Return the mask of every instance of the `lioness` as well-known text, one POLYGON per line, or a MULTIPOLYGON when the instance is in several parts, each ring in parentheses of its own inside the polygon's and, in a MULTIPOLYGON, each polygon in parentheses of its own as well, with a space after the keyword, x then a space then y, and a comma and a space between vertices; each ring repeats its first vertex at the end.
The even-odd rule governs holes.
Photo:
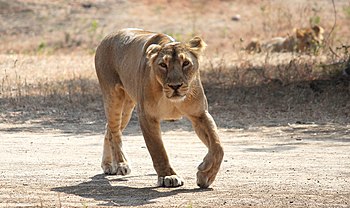
POLYGON ((253 40, 247 45, 245 49, 249 52, 259 52, 263 51, 276 52, 294 52, 292 51, 301 52, 315 51, 322 45, 324 38, 323 36, 324 30, 321 26, 316 25, 310 28, 303 28, 295 29, 294 35, 290 36, 282 37, 276 37, 262 43, 257 40, 253 40))
POLYGON ((197 135, 208 148, 208 152, 203 161, 198 167, 197 178, 197 185, 202 188, 206 188, 212 184, 219 170, 224 154, 217 132, 217 127, 212 117, 208 112, 208 106, 201 82, 199 71, 199 59, 206 46, 205 42, 200 37, 195 37, 187 43, 176 42, 171 36, 137 29, 124 29, 118 32, 108 35, 98 46, 95 57, 95 67, 102 92, 107 123, 102 161, 102 168, 105 174, 125 175, 130 173, 128 163, 122 148, 122 132, 129 122, 132 111, 136 107, 142 132, 158 176, 158 186, 175 187, 183 185, 183 179, 175 173, 169 163, 168 157, 162 142, 160 124, 161 120, 180 119, 183 115, 190 120, 197 135))

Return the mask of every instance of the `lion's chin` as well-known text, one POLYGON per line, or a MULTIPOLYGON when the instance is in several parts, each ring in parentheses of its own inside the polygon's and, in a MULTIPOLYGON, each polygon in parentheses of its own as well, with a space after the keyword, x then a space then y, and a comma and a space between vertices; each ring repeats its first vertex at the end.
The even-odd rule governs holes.
POLYGON ((185 100, 186 96, 187 95, 180 96, 182 95, 175 95, 177 96, 172 96, 167 98, 172 102, 181 102, 185 100))

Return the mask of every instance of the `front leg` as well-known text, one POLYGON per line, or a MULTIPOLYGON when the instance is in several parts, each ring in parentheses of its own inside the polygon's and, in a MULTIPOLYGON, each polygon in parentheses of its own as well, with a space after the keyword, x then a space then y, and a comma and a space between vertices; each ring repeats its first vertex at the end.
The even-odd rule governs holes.
POLYGON ((177 187, 183 185, 183 179, 177 175, 170 165, 167 154, 162 141, 161 136, 160 121, 151 117, 145 113, 139 111, 139 120, 141 128, 147 147, 152 159, 154 167, 157 173, 158 177, 158 186, 171 187, 177 187))
POLYGON ((217 128, 215 122, 212 117, 207 110, 197 116, 188 116, 191 121, 194 129, 198 136, 201 140, 208 148, 208 153, 204 158, 202 163, 198 166, 197 179, 197 185, 202 188, 206 188, 210 186, 213 182, 219 170, 223 157, 224 153, 217 132, 217 128))

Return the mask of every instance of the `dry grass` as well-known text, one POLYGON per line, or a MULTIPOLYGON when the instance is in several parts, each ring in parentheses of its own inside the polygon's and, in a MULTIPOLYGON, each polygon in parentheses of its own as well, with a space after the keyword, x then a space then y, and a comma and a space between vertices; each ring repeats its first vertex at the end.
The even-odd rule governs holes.
POLYGON ((187 40, 195 34, 201 35, 207 41, 209 46, 208 51, 211 56, 221 55, 230 56, 243 47, 253 38, 258 38, 264 40, 272 37, 289 35, 293 32, 293 28, 307 27, 313 24, 319 24, 326 29, 327 42, 333 46, 349 45, 349 38, 345 35, 350 33, 350 18, 348 10, 349 4, 345 1, 335 1, 337 24, 332 34, 328 37, 335 20, 333 7, 331 1, 299 0, 293 2, 276 0, 270 1, 251 0, 242 2, 231 0, 219 1, 199 0, 185 1, 150 0, 136 1, 117 1, 110 0, 87 3, 82 0, 71 2, 63 0, 57 0, 43 3, 36 0, 17 1, 0 1, 1 34, 0 49, 2 53, 26 53, 34 54, 38 53, 51 54, 61 52, 79 51, 92 52, 100 40, 107 34, 114 30, 127 27, 137 27, 149 30, 168 33, 181 41, 187 40), (241 21, 232 21, 231 18, 238 13, 241 17, 241 21))
POLYGON ((209 59, 203 67, 205 82, 215 83, 221 86, 232 87, 248 87, 266 84, 273 82, 278 82, 284 85, 303 81, 326 80, 331 80, 343 77, 343 71, 349 64, 349 56, 344 54, 339 58, 331 58, 324 56, 303 55, 299 54, 296 56, 290 53, 285 53, 281 54, 277 53, 271 54, 265 53, 267 54, 253 54, 255 55, 246 54, 237 61, 227 60, 223 57, 218 59, 209 59))
MULTIPOLYGON (((250 62, 246 56, 247 60, 233 64, 222 59, 206 61, 202 68, 202 78, 212 111, 218 119, 219 126, 230 127, 255 124, 264 124, 272 122, 283 123, 302 121, 333 122, 348 122, 350 103, 350 89, 349 80, 340 75, 345 64, 339 62, 335 64, 319 63, 317 59, 304 59, 308 57, 300 57, 282 60, 280 64, 271 63, 265 59, 264 63, 250 62)), ((8 122, 21 122, 32 119, 41 119, 47 116, 58 118, 64 116, 67 120, 88 118, 89 119, 103 120, 103 108, 100 91, 93 66, 93 56, 89 55, 83 56, 45 56, 1 55, 0 60, 2 71, 0 84, 2 120, 8 122)))
POLYGON ((223 60, 216 65, 207 65, 202 77, 211 108, 212 113, 217 117, 221 117, 222 121, 218 125, 226 127, 253 125, 284 125, 288 123, 303 122, 312 122, 325 123, 329 122, 342 123, 348 123, 350 112, 350 86, 349 77, 342 76, 342 69, 349 66, 349 59, 338 60, 336 63, 330 62, 321 63, 316 59, 310 59, 306 60, 301 57, 292 59, 285 63, 276 64, 267 62, 262 65, 252 65, 252 63, 244 62, 238 65, 228 65, 223 60))
POLYGON ((103 36, 115 29, 126 27, 140 27, 169 34, 181 41, 185 41, 195 34, 202 35, 209 45, 202 68, 202 77, 211 105, 211 109, 219 118, 221 126, 234 126, 241 123, 274 122, 305 120, 324 122, 349 122, 350 108, 350 91, 348 79, 342 75, 342 71, 349 66, 349 40, 347 35, 350 31, 350 19, 347 2, 336 2, 336 10, 337 24, 334 31, 330 34, 334 21, 334 12, 331 2, 309 1, 298 0, 292 4, 287 1, 173 1, 167 6, 160 0, 120 2, 110 1, 97 1, 87 5, 84 0, 71 3, 61 0, 44 3, 34 0, 9 2, 1 1, 0 17, 5 20, 2 24, 0 47, 0 90, 1 121, 14 122, 32 118, 37 114, 61 116, 68 114, 72 117, 90 116, 103 119, 101 96, 94 70, 93 61, 94 49, 103 36), (287 35, 293 30, 289 26, 303 27, 318 23, 325 28, 327 41, 319 54, 278 53, 274 54, 249 54, 241 50, 251 38, 267 39, 277 35, 287 35), (230 20, 235 14, 240 14, 242 18, 237 22, 230 20), (34 24, 33 27, 27 27, 29 23, 34 24))
POLYGON ((1 92, 2 98, 10 100, 14 104, 19 104, 26 100, 27 97, 41 97, 44 99, 52 97, 60 98, 54 102, 58 101, 62 98, 70 103, 74 103, 78 99, 89 99, 89 93, 98 94, 99 90, 94 86, 92 86, 92 82, 95 82, 95 73, 92 63, 92 56, 38 56, 16 55, 0 55, 2 72, 1 81, 1 92))
POLYGON ((31 119, 39 119, 47 116, 74 118, 79 120, 84 112, 91 115, 98 114, 99 119, 103 114, 103 107, 98 84, 93 66, 93 58, 91 55, 81 56, 66 56, 62 55, 56 56, 39 56, 17 55, 0 55, 0 66, 3 70, 0 75, 0 104, 2 120, 9 122, 24 122, 31 119))

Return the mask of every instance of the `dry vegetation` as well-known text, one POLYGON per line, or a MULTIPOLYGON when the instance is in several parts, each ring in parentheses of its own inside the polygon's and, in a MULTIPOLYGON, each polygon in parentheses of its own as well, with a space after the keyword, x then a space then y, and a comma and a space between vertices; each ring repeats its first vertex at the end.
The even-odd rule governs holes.
POLYGON ((209 45, 202 69, 202 77, 207 93, 212 111, 218 119, 219 126, 230 127, 263 124, 284 124, 289 122, 350 123, 350 92, 349 77, 342 75, 345 69, 350 68, 349 47, 350 4, 346 1, 335 1, 335 11, 331 1, 266 1, 254 0, 246 1, 224 0, 208 1, 204 0, 180 1, 145 0, 141 1, 113 1, 109 0, 89 1, 72 1, 58 0, 52 1, 24 0, 10 1, 0 0, 0 105, 0 121, 5 122, 29 122, 36 119, 62 119, 78 121, 83 118, 104 119, 99 89, 95 75, 93 63, 94 50, 100 40, 112 30, 128 27, 136 27, 166 33, 181 41, 185 41, 195 34, 202 35, 209 45), (319 24, 326 29, 326 40, 320 52, 316 54, 278 53, 247 54, 242 48, 253 38, 266 39, 291 33, 294 27, 306 27, 313 24, 319 24), (233 21, 232 17, 238 13, 241 17, 240 21, 233 21))
POLYGON ((349 169, 350 77, 343 74, 347 70, 350 75, 350 4, 348 0, 334 0, 334 8, 331 0, 131 0, 0 0, 0 136, 1 152, 0 207, 86 207, 90 206, 202 207, 349 207, 349 169), (184 188, 167 190, 150 187, 155 175, 134 114, 126 134, 125 145, 129 150, 134 172, 130 177, 107 177, 102 174, 99 165, 100 151, 105 121, 102 100, 94 68, 94 51, 100 40, 111 31, 126 27, 134 27, 166 33, 181 41, 185 41, 194 35, 201 35, 209 45, 201 67, 201 75, 208 99, 211 113, 217 122, 225 149, 225 160, 213 190, 205 191, 195 188, 195 165, 204 147, 195 137, 189 122, 181 121, 163 125, 164 139, 175 167, 178 166, 187 182, 184 188), (319 23, 325 30, 325 42, 317 53, 268 53, 250 54, 242 50, 253 37, 262 40, 291 34, 294 28, 306 27, 319 23), (191 144, 191 151, 183 147, 191 144), (231 18, 239 16, 240 20, 236 21, 231 18), (145 160, 150 162, 147 167, 145 160))

